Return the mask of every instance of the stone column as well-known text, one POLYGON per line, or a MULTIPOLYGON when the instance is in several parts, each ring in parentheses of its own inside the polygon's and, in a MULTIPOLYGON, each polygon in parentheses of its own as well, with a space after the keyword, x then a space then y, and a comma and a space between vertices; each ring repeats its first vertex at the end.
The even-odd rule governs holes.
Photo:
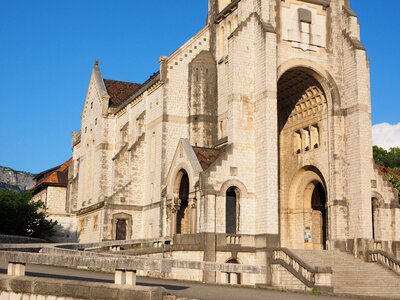
POLYGON ((9 261, 7 271, 7 275, 12 276, 25 276, 25 272, 26 266, 24 263, 20 263, 10 262, 9 261))
POLYGON ((167 207, 169 208, 170 222, 170 229, 169 236, 172 237, 173 237, 174 234, 176 234, 177 213, 178 212, 180 207, 179 205, 171 204, 167 207))
POLYGON ((123 279, 123 272, 124 274, 123 270, 115 270, 114 283, 120 285, 124 284, 123 279))
POLYGON ((136 271, 128 270, 125 273, 125 281, 126 285, 128 285, 135 286, 136 284, 136 271))
POLYGON ((190 200, 189 198, 190 216, 190 233, 197 233, 197 199, 194 197, 196 196, 191 196, 190 200))

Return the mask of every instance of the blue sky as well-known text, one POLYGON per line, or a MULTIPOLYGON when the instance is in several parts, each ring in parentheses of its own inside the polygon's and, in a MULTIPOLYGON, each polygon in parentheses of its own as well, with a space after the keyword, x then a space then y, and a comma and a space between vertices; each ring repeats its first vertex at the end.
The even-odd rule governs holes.
MULTIPOLYGON (((0 101, 1 105, 0 132, 0 165, 33 172, 38 172, 61 163, 71 156, 71 132, 79 129, 81 111, 94 59, 99 59, 102 72, 105 78, 137 82, 143 82, 158 69, 158 56, 170 54, 204 25, 207 12, 207 0, 138 1, 126 0, 107 1, 103 0, 35 0, 3 1, 0 12, 0 101)), ((400 1, 391 0, 391 10, 379 9, 372 5, 372 1, 352 0, 352 7, 358 13, 362 27, 362 42, 366 45, 371 62, 371 78, 374 124, 386 122, 393 124, 400 123, 399 97, 392 89, 398 86, 397 71, 400 67, 398 59, 400 46, 398 29, 400 25, 398 14, 400 10, 400 1)))

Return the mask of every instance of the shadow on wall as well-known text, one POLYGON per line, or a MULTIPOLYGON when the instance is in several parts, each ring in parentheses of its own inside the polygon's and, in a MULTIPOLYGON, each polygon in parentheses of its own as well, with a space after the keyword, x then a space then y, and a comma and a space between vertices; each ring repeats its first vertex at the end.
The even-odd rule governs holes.
POLYGON ((51 242, 62 243, 74 243, 78 241, 78 235, 77 231, 71 228, 73 226, 65 227, 60 224, 57 224, 54 228, 56 231, 52 237, 50 239, 51 242))

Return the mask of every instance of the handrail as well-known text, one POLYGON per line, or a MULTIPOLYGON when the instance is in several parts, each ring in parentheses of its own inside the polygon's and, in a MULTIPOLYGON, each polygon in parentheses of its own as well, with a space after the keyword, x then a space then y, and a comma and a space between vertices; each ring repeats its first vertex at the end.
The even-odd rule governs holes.
POLYGON ((373 262, 378 263, 400 275, 400 260, 399 260, 392 255, 382 250, 369 250, 371 251, 367 251, 367 258, 369 262, 373 262))
POLYGON ((317 275, 322 273, 327 274, 333 274, 332 269, 329 267, 319 268, 321 267, 312 267, 305 262, 288 249, 286 248, 277 248, 273 249, 273 253, 272 264, 280 264, 284 267, 293 275, 309 288, 313 288, 319 286, 318 280, 316 279, 317 275))

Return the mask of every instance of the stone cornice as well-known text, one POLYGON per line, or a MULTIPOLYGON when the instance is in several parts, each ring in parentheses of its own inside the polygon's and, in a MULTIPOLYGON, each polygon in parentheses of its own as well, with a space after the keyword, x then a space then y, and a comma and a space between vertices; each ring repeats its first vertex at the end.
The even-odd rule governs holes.
POLYGON ((98 203, 97 203, 88 207, 80 209, 77 213, 77 217, 78 216, 92 212, 101 208, 104 207, 105 202, 103 201, 98 203))
POLYGON ((234 11, 237 9, 238 5, 238 3, 242 0, 233 0, 232 2, 219 13, 217 15, 215 19, 215 23, 219 23, 234 11))
POLYGON ((305 2, 317 5, 320 5, 324 7, 325 8, 330 7, 330 2, 332 1, 328 0, 299 0, 297 1, 305 2))

